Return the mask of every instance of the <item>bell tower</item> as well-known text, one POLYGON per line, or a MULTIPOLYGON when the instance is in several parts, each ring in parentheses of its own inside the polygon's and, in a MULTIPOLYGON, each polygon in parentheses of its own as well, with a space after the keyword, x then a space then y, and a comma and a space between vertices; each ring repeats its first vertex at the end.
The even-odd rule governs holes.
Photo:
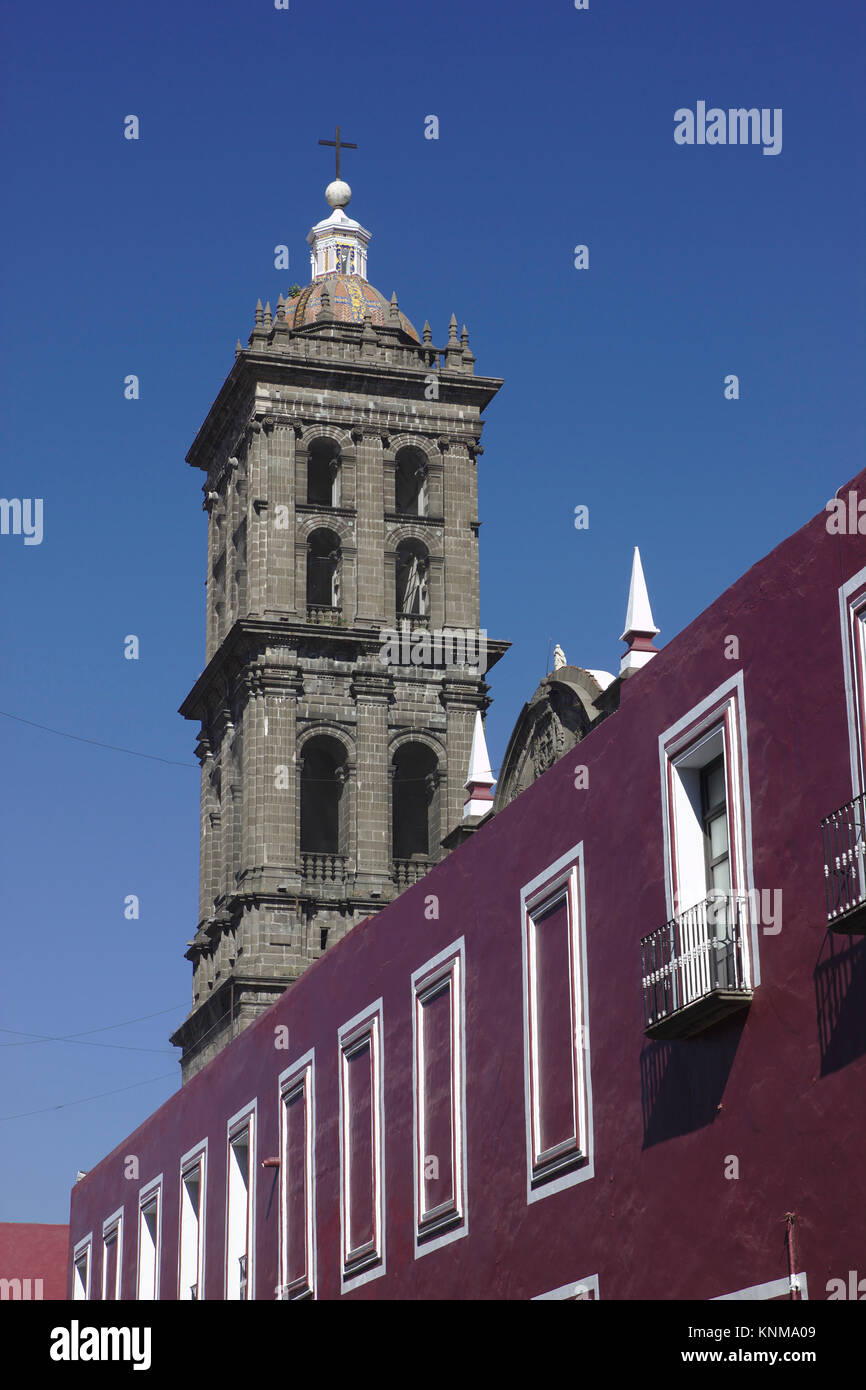
POLYGON ((197 750, 201 765, 201 849, 199 922, 186 954, 193 967, 193 1008, 171 1039, 181 1049, 184 1081, 194 1074, 336 940, 420 877, 445 853, 441 841, 461 819, 476 717, 489 703, 485 674, 508 647, 480 630, 477 477, 483 411, 503 383, 477 374, 467 335, 452 315, 445 347, 436 348, 426 322, 421 338, 392 295, 389 302, 367 280, 368 231, 346 213, 351 189, 339 176, 325 191, 331 212, 310 230, 311 284, 271 306, 258 303, 247 349, 242 347, 186 459, 201 472, 208 525, 205 667, 180 709, 200 725, 197 750))

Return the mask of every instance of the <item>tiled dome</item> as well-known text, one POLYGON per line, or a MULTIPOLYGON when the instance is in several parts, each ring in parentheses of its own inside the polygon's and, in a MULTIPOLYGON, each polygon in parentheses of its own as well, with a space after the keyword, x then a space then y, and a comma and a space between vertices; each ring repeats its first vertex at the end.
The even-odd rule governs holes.
MULTIPOLYGON (((331 310, 336 320, 363 325, 365 311, 369 308, 373 325, 390 324, 390 304, 378 290, 360 276, 346 275, 328 275, 319 277, 303 290, 297 298, 287 300, 285 308, 286 321, 291 329, 315 323, 322 305, 322 292, 327 287, 330 297, 331 310)), ((420 342, 418 333, 406 316, 400 311, 399 316, 402 329, 416 342, 420 342)))

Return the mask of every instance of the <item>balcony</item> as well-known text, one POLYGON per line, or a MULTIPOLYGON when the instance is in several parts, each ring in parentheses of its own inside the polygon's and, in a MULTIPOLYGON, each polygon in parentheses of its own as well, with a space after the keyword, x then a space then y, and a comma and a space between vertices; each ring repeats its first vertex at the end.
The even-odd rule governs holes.
POLYGON ((863 793, 821 821, 824 853, 824 867, 828 925, 833 931, 862 934, 866 932, 866 842, 863 837, 866 824, 866 798, 863 793))
POLYGON ((326 626, 337 626, 341 624, 341 606, 312 605, 307 604, 307 623, 326 626))
POLYGON ((430 630, 430 620, 429 615, 414 613, 398 612, 396 616, 399 626, 407 625, 410 631, 425 630, 430 630))
POLYGON ((392 878, 400 889, 413 885, 426 875, 435 865, 437 861, 423 858, 415 858, 411 859, 393 859, 392 878))
POLYGON ((747 960, 747 934, 749 927, 749 895, 732 893, 714 895, 682 913, 641 940, 641 952, 646 1036, 656 1039, 685 1038, 703 1031, 730 1013, 749 1006, 752 996, 747 960))
POLYGON ((348 856, 337 854, 309 853, 301 853, 301 868, 302 876, 305 881, 330 882, 342 883, 347 877, 346 865, 348 856))

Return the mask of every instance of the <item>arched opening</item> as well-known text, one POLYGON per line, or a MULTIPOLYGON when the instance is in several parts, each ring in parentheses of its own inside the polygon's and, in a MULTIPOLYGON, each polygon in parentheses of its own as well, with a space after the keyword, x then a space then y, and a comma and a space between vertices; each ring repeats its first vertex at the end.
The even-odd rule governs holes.
POLYGON ((439 839, 439 777, 438 760, 434 752, 424 744, 411 743, 402 746, 393 758, 392 807, 392 851, 398 878, 400 874, 400 861, 421 860, 427 862, 438 857, 439 839))
POLYGON ((398 547, 396 557, 396 611, 398 616, 421 616, 429 614, 429 556, 425 546, 421 542, 410 540, 404 542, 398 547))
POLYGON ((319 529, 309 535, 307 543, 307 609, 341 609, 341 571, 342 557, 339 537, 331 530, 319 529))
POLYGON ((345 855, 345 817, 343 805, 343 794, 347 776, 345 748, 338 740, 324 735, 312 739, 304 746, 300 774, 300 849, 303 855, 345 855))
POLYGON ((310 444, 308 452, 307 469, 307 503, 326 508, 340 505, 340 471, 341 463, 339 447, 335 441, 328 439, 317 439, 310 444))
POLYGON ((399 451, 396 458, 395 475, 395 506, 398 513, 414 516, 424 516, 428 515, 427 461, 421 450, 413 447, 406 447, 399 451))

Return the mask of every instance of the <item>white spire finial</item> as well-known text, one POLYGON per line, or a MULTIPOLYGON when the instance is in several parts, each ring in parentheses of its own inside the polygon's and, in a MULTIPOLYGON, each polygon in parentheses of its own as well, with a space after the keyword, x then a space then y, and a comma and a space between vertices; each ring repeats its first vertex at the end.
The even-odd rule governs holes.
POLYGON ((625 629, 620 640, 628 642, 630 647, 621 659, 620 675, 624 677, 646 665, 657 652, 651 640, 660 630, 655 626, 642 566, 639 549, 635 545, 629 592, 625 629))
POLYGON ((496 780, 492 773, 481 716, 477 710, 470 754, 468 775, 465 786, 469 794, 463 808, 463 819, 473 816, 486 814, 492 808, 493 798, 491 790, 496 780))

